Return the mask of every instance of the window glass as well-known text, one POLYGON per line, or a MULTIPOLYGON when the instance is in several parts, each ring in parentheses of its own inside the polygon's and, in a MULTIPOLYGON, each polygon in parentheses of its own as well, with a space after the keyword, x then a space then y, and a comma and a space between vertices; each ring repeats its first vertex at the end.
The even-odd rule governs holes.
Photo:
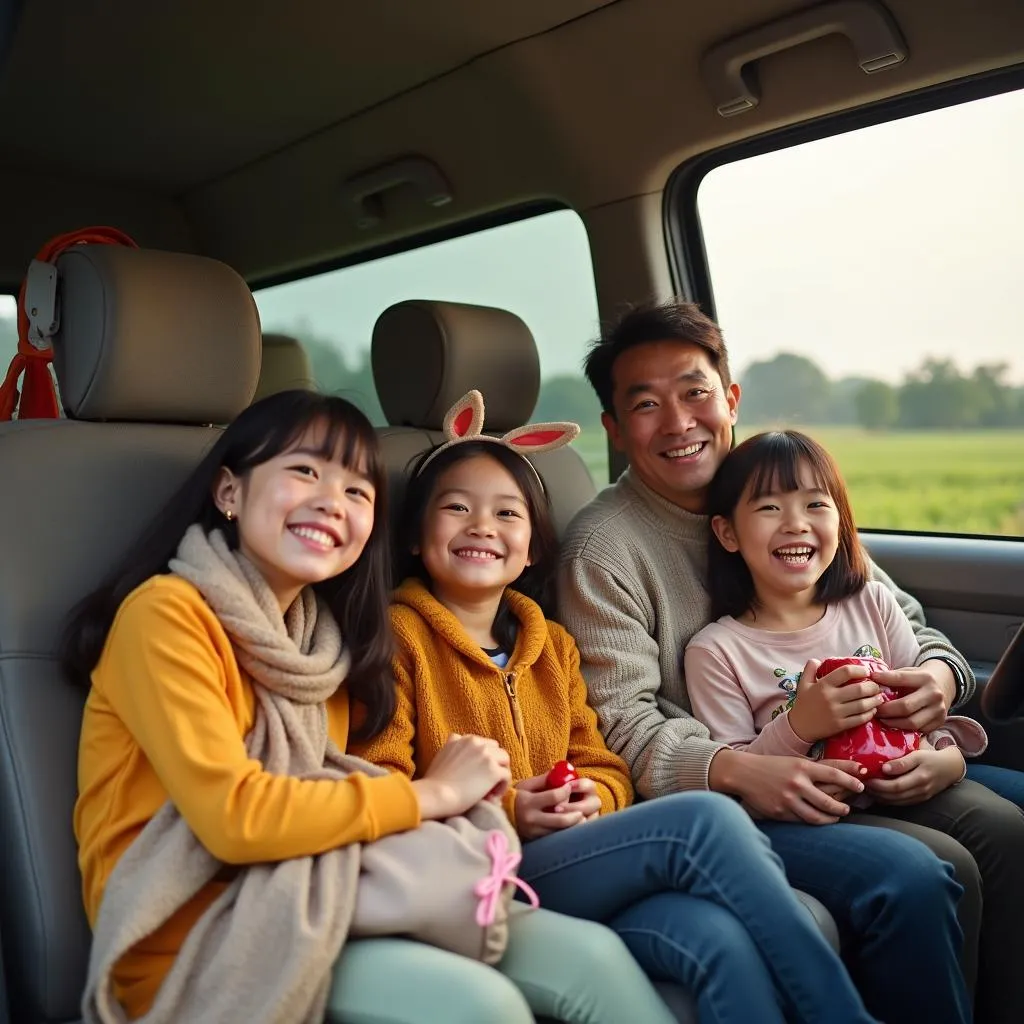
POLYGON ((501 307, 518 314, 531 329, 540 353, 542 384, 534 419, 576 419, 584 429, 576 443, 599 486, 608 480, 607 451, 598 401, 581 373, 581 363, 589 342, 598 332, 598 314, 589 244, 579 215, 565 209, 473 233, 391 256, 257 291, 256 297, 264 332, 297 336, 308 349, 319 388, 340 393, 359 404, 377 426, 384 422, 373 384, 369 346, 375 319, 391 304, 408 299, 445 300, 501 307))
POLYGON ((16 311, 16 300, 13 296, 0 294, 0 365, 0 380, 5 373, 10 360, 16 352, 17 346, 16 311))
MULTIPOLYGON (((0 293, 0 382, 4 379, 8 371, 12 359, 17 351, 17 300, 15 296, 0 293)), ((63 416, 63 407, 59 393, 55 387, 55 391, 59 413, 63 416)), ((24 381, 23 374, 18 381, 18 390, 21 391, 24 381)))
POLYGON ((1020 313, 1021 269, 1024 264, 1024 206, 1019 195, 1024 173, 1024 93, 1015 91, 744 159, 712 170, 699 186, 697 202, 719 320, 726 335, 733 372, 743 387, 740 436, 778 423, 808 429, 836 455, 850 488, 860 527, 1024 536, 1024 319, 1020 313))

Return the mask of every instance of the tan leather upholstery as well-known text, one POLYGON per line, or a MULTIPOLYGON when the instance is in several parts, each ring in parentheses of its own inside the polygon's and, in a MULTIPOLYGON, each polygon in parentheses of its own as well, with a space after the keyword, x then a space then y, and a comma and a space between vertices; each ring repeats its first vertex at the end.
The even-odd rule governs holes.
POLYGON ((475 387, 483 393, 487 411, 487 431, 503 432, 527 422, 533 411, 540 388, 539 358, 532 334, 520 317, 501 309, 455 303, 411 300, 393 305, 383 312, 374 326, 372 344, 372 366, 380 403, 389 425, 414 426, 440 431, 445 413, 456 400, 475 387))
POLYGON ((316 385, 308 353, 298 339, 283 334, 263 334, 262 357, 259 380, 253 402, 281 391, 295 389, 315 389, 316 385))
POLYGON ((102 245, 74 247, 58 260, 63 321, 54 344, 54 365, 61 381, 61 394, 66 414, 79 419, 190 423, 224 423, 251 399, 259 373, 260 331, 254 300, 244 281, 225 264, 203 257, 102 245))
MULTIPOLYGON (((499 434, 527 422, 536 404, 540 382, 538 353, 532 336, 523 321, 502 309, 441 302, 409 301, 390 307, 381 314, 374 328, 371 357, 378 396, 390 426, 378 430, 389 477, 389 493, 392 518, 396 517, 404 494, 406 470, 418 453, 442 440, 441 428, 445 413, 456 400, 474 387, 484 395, 486 432, 499 434)), ((581 457, 571 446, 531 458, 546 485, 559 534, 578 510, 596 494, 596 487, 581 457)))
POLYGON ((258 374, 259 322, 245 283, 224 265, 200 258, 101 247, 103 251, 78 251, 60 261, 61 331, 55 342, 58 382, 75 419, 18 421, 0 425, 0 803, 0 921, 13 1019, 35 1023, 77 1020, 89 945, 72 824, 80 718, 85 694, 64 680, 56 659, 63 622, 71 606, 101 582, 141 530, 174 493, 219 432, 194 423, 232 420, 249 401, 258 374), (90 422, 107 417, 124 422, 90 422), (174 423, 132 422, 160 419, 174 423))

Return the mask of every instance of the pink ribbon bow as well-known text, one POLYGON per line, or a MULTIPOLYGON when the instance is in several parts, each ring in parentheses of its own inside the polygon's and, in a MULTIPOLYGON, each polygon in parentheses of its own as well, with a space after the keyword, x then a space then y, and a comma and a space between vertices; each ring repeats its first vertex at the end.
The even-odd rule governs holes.
POLYGON ((512 883, 524 892, 534 908, 539 907, 539 899, 535 891, 514 873, 521 860, 521 854, 517 852, 510 852, 507 835, 498 829, 489 834, 485 848, 492 860, 491 873, 475 885, 474 892, 480 899, 476 915, 477 925, 484 927, 493 924, 497 914, 499 900, 503 886, 507 883, 512 883))

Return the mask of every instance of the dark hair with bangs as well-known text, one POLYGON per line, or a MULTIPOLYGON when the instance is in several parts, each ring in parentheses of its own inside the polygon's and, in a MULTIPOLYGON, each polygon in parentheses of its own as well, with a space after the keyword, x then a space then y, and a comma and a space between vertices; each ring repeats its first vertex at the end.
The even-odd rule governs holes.
MULTIPOLYGON (((753 500, 772 492, 788 493, 799 489, 799 472, 802 464, 808 465, 817 482, 831 496, 839 515, 837 555, 816 583, 815 602, 829 603, 854 595, 865 585, 868 577, 866 556, 860 541, 846 487, 835 461, 818 442, 794 429, 761 433, 748 438, 729 453, 708 488, 706 512, 712 518, 719 516, 732 520, 741 499, 753 500)), ((756 608, 756 593, 751 573, 740 553, 727 551, 712 531, 708 551, 708 575, 712 620, 727 615, 740 616, 756 608)))
MULTIPOLYGON (((510 473, 526 502, 531 528, 530 553, 531 563, 511 586, 539 604, 547 617, 551 614, 551 584, 558 554, 558 544, 549 501, 537 475, 524 457, 503 444, 479 440, 455 443, 427 462, 435 449, 425 452, 414 460, 402 510, 398 534, 400 578, 415 577, 431 588, 432 582, 420 556, 412 551, 420 546, 428 507, 441 477, 451 467, 470 458, 485 456, 492 458, 510 473)), ((517 620, 502 600, 492 628, 496 641, 509 652, 513 649, 518 625, 517 620)))
POLYGON ((373 528, 363 551, 350 570, 313 586, 332 609, 353 659, 345 684, 352 698, 364 706, 367 714, 352 738, 366 739, 381 731, 392 718, 395 698, 391 667, 392 644, 388 618, 388 584, 390 576, 386 480, 375 431, 366 416, 347 400, 306 390, 292 390, 275 393, 248 407, 230 424, 156 519, 148 526, 106 581, 72 610, 65 633, 62 655, 63 668, 71 679, 87 687, 121 603, 137 587, 154 575, 165 573, 188 527, 197 522, 207 534, 219 528, 233 550, 239 543, 237 521, 227 521, 213 500, 214 486, 223 467, 239 477, 295 446, 308 428, 321 423, 326 425, 320 453, 329 459, 340 451, 341 462, 366 474, 376 490, 373 528))
POLYGON ((613 368, 618 357, 632 348, 642 344, 669 341, 694 344, 705 350, 713 367, 726 388, 732 383, 725 342, 720 327, 694 303, 678 300, 644 304, 629 308, 591 347, 584 361, 584 371, 606 414, 615 418, 613 368))

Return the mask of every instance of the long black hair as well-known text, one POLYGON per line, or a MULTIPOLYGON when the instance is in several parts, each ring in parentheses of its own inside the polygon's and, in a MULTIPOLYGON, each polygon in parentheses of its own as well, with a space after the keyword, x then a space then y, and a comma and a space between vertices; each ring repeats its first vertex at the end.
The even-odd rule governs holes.
MULTIPOLYGON (((826 604, 854 595, 862 589, 868 578, 867 559, 858 534, 848 492, 837 464, 827 451, 815 440, 796 430, 766 431, 748 438, 727 455, 708 488, 706 511, 710 519, 719 516, 731 520, 744 495, 752 502, 771 492, 789 493, 800 489, 800 467, 806 464, 820 487, 829 494, 839 514, 838 549, 835 557, 815 585, 815 603, 826 604)), ((713 620, 728 615, 738 617, 755 608, 756 590, 751 573, 740 553, 726 551, 712 530, 708 550, 708 576, 713 620)))
POLYGON ((247 408, 229 425, 179 490, 139 538, 103 584, 72 609, 64 637, 62 664, 69 678, 88 687, 118 609, 127 596, 150 577, 165 572, 187 529, 196 522, 207 532, 220 528, 232 549, 238 546, 237 522, 228 522, 213 501, 213 488, 223 467, 242 479, 252 469, 293 448, 311 426, 325 426, 319 454, 328 459, 339 455, 343 464, 367 475, 376 491, 373 528, 363 551, 350 570, 313 586, 333 611, 353 660, 346 682, 351 697, 365 708, 365 716, 352 738, 367 739, 380 732, 393 716, 395 696, 391 667, 392 643, 388 620, 388 587, 390 576, 386 480, 374 429, 362 412, 344 398, 319 394, 308 390, 291 390, 273 394, 247 408))
MULTIPOLYGON (((402 509, 398 534, 398 553, 399 579, 416 576, 430 588, 431 580, 420 556, 413 551, 421 545, 423 527, 428 507, 440 478, 448 469, 464 460, 480 456, 490 457, 509 472, 525 500, 531 526, 530 555, 531 563, 510 586, 538 603, 546 616, 552 612, 551 586, 557 562, 558 543, 549 501, 537 475, 524 457, 502 444, 483 440, 456 443, 427 462, 436 448, 422 453, 413 463, 402 509)), ((503 649, 511 651, 514 646, 518 623, 503 597, 492 629, 495 638, 503 649)))

